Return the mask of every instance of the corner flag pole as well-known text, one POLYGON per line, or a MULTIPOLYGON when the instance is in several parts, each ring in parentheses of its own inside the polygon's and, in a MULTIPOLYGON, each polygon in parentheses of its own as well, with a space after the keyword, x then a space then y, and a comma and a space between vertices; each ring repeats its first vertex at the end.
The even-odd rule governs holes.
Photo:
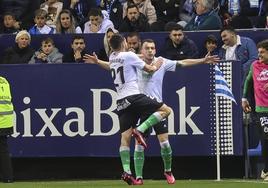
POLYGON ((217 65, 215 65, 215 89, 216 107, 216 147, 217 165, 217 181, 220 181, 220 135, 219 116, 219 109, 218 100, 218 96, 222 96, 223 97, 231 100, 236 103, 235 99, 232 92, 227 83, 227 82, 224 77, 223 74, 217 65))
POLYGON ((219 114, 218 101, 218 97, 216 96, 215 95, 216 99, 216 150, 217 166, 217 181, 220 181, 220 136, 219 131, 220 133, 219 128, 219 114))

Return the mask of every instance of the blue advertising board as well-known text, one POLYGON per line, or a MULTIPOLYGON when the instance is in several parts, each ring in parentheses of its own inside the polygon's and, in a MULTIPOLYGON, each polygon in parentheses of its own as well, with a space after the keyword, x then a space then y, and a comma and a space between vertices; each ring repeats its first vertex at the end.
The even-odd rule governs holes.
MULTIPOLYGON (((34 65, 0 65, 0 75, 8 79, 11 85, 16 116, 14 124, 14 133, 9 140, 12 157, 60 157, 83 156, 118 156, 120 140, 119 124, 116 112, 116 97, 110 73, 96 65, 82 64, 58 64, 54 65, 42 64, 34 65)), ((208 156, 215 155, 215 110, 214 69, 213 65, 200 65, 195 67, 185 68, 178 68, 175 72, 167 73, 164 80, 163 93, 164 102, 173 108, 173 112, 168 119, 170 142, 175 156, 208 156)), ((242 137, 242 118, 241 107, 229 101, 225 102, 222 98, 221 113, 221 153, 228 155, 242 155, 243 146, 242 137)), ((240 74, 241 64, 229 62, 226 70, 236 100, 240 102, 241 88, 240 74)), ((156 137, 153 132, 148 141, 149 147, 146 151, 146 155, 159 156, 160 148, 156 137)))

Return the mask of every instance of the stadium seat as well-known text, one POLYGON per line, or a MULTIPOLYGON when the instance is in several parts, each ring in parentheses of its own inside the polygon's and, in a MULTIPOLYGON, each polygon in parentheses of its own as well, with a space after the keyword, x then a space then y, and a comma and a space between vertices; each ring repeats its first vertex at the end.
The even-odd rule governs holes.
POLYGON ((262 149, 261 148, 261 143, 260 141, 256 148, 254 148, 248 149, 248 156, 261 156, 262 149))
POLYGON ((260 140, 256 148, 252 148, 247 150, 249 159, 249 168, 248 166, 249 172, 249 177, 251 178, 255 178, 259 179, 260 177, 261 171, 263 170, 264 166, 264 164, 261 158, 261 154, 262 150, 261 145, 261 143, 260 140))

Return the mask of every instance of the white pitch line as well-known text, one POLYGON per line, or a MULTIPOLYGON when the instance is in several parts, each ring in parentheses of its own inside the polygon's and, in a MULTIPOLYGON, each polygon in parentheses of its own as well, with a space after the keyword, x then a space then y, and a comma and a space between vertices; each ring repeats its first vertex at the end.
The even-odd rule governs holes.
POLYGON ((245 183, 249 183, 264 184, 268 184, 268 181, 258 180, 223 180, 226 181, 230 182, 245 183))

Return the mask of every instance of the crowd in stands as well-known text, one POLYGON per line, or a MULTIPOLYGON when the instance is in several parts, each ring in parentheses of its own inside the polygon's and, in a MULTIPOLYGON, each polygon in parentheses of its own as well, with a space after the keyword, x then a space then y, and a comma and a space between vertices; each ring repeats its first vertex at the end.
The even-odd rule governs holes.
MULTIPOLYGON (((235 29, 246 28, 263 28, 267 27, 268 19, 268 2, 264 0, 154 0, 101 0, 97 1, 89 0, 38 0, 32 1, 26 0, 22 1, 16 0, 0 0, 0 34, 16 34, 16 46, 5 49, 4 56, 0 63, 36 63, 45 62, 49 63, 70 62, 82 62, 82 58, 84 54, 85 44, 83 37, 73 39, 72 44, 68 45, 71 51, 70 54, 62 56, 56 47, 51 37, 44 36, 44 39, 40 45, 40 49, 31 50, 31 35, 48 34, 61 34, 104 33, 103 48, 97 55, 102 59, 107 61, 111 51, 108 41, 113 34, 119 32, 124 32, 129 33, 127 39, 131 49, 137 53, 138 47, 140 43, 139 32, 152 32, 165 31, 169 33, 164 46, 160 53, 163 56, 170 59, 175 59, 196 58, 202 56, 194 41, 187 37, 184 31, 213 30, 221 30, 227 27, 231 27, 235 29), (61 57, 61 61, 51 58, 52 54, 61 57), (45 50, 49 46, 50 50, 45 50)), ((212 36, 208 36, 207 44, 218 45, 216 39, 212 36)), ((219 48, 210 52, 216 54, 219 48)), ((242 44, 244 39, 241 39, 242 44)))
POLYGON ((52 33, 104 33, 111 27, 121 32, 130 32, 134 31, 139 32, 160 31, 164 31, 165 25, 170 22, 175 22, 181 25, 186 31, 201 30, 216 30, 220 29, 224 26, 229 25, 236 29, 245 28, 267 28, 268 4, 267 0, 164 0, 101 0, 97 1, 91 0, 37 0, 33 1, 27 0, 22 1, 16 0, 1 0, 0 5, 1 33, 16 33, 20 30, 26 30, 33 29, 37 30, 33 34, 47 34, 48 27, 53 28, 52 33), (40 19, 45 19, 45 24, 40 24, 40 19), (67 19, 71 23, 65 23, 67 19))

